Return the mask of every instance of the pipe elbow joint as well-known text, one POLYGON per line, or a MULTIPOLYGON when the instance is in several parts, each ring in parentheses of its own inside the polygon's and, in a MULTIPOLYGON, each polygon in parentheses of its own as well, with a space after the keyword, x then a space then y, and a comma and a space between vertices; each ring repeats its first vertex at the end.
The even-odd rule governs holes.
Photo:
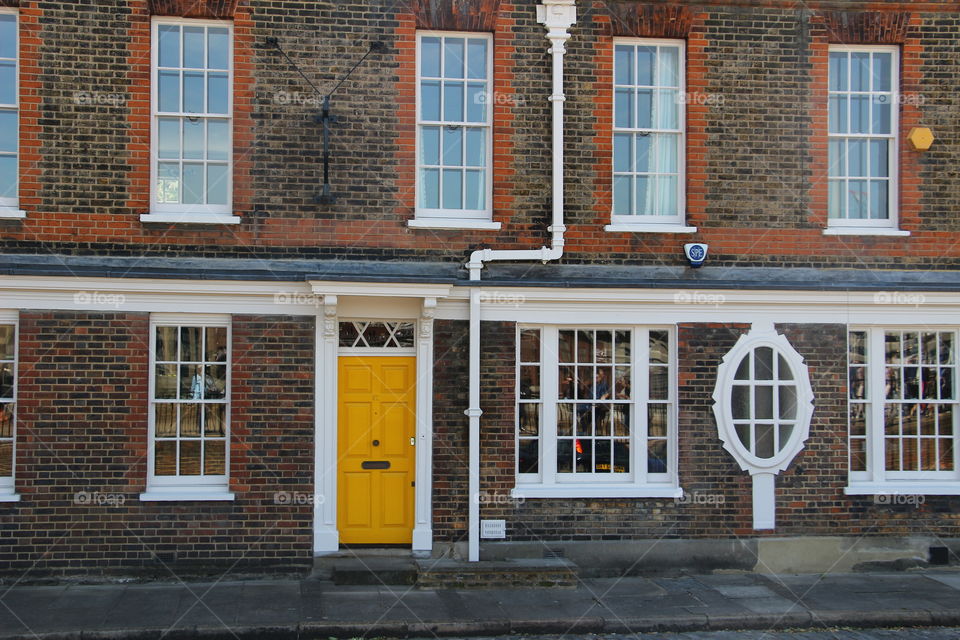
POLYGON ((561 257, 563 252, 562 249, 562 240, 560 246, 548 247, 542 247, 541 252, 541 260, 543 264, 546 264, 561 257))
POLYGON ((479 266, 476 268, 482 267, 483 262, 490 260, 491 249, 480 249, 472 252, 467 264, 468 268, 474 268, 474 264, 479 266))
POLYGON ((484 261, 489 261, 491 257, 491 251, 488 249, 483 249, 472 252, 466 266, 470 275, 470 280, 476 281, 481 279, 480 273, 484 265, 484 261))

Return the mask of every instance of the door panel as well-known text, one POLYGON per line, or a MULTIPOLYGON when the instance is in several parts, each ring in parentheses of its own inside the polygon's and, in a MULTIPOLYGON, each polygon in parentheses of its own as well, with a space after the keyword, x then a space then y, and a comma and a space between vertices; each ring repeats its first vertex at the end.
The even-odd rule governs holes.
MULTIPOLYGON (((373 523, 371 500, 355 499, 350 499, 344 505, 346 509, 341 511, 345 516, 342 523, 349 528, 369 528, 373 523)), ((370 481, 371 479, 369 473, 343 473, 341 479, 345 486, 345 494, 349 496, 367 497, 371 495, 370 481)))
POLYGON ((384 455, 392 457, 401 457, 408 453, 410 448, 409 439, 413 434, 407 435, 408 431, 405 424, 409 414, 410 407, 404 404, 392 403, 382 407, 382 422, 385 428, 382 435, 381 444, 378 448, 383 451, 377 455, 384 455))
POLYGON ((400 394, 405 394, 409 389, 411 385, 414 372, 409 366, 391 363, 384 365, 381 369, 381 378, 384 391, 400 394))
MULTIPOLYGON (((341 451, 346 451, 348 455, 354 455, 366 457, 370 456, 371 440, 361 429, 341 429, 340 433, 341 443, 341 451)), ((350 425, 360 425, 369 424, 373 421, 370 403, 357 403, 341 404, 343 415, 340 423, 345 422, 350 425)))
POLYGON ((383 520, 385 525, 392 526, 403 526, 407 520, 407 513, 411 511, 407 498, 410 483, 406 473, 398 473, 386 472, 381 475, 381 484, 383 500, 383 520))
POLYGON ((338 441, 339 476, 338 487, 338 528, 341 542, 347 544, 411 544, 414 518, 415 447, 411 443, 415 437, 416 362, 414 357, 385 357, 346 356, 339 358, 338 441))

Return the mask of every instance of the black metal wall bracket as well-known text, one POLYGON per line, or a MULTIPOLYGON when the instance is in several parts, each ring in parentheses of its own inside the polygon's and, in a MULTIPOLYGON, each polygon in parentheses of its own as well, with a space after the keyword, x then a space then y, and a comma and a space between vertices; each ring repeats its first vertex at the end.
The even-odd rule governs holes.
POLYGON ((330 98, 334 93, 350 76, 357 67, 372 53, 387 53, 387 48, 384 42, 376 41, 372 42, 369 49, 327 94, 323 95, 318 89, 286 53, 282 48, 277 37, 270 36, 265 39, 265 44, 269 47, 276 48, 322 100, 322 110, 312 118, 314 124, 320 124, 323 128, 323 183, 320 193, 314 196, 313 201, 316 204, 328 205, 336 203, 336 198, 333 194, 329 179, 330 159, 330 125, 338 122, 338 118, 331 113, 330 98))

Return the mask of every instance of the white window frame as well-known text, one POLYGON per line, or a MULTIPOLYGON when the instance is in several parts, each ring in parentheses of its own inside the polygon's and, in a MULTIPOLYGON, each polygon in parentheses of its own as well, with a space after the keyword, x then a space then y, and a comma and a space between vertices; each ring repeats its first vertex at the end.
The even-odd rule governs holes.
MULTIPOLYGON (((899 196, 900 112, 899 105, 900 87, 901 51, 898 45, 848 45, 838 44, 829 46, 828 61, 828 86, 827 90, 828 106, 828 166, 826 179, 828 187, 827 220, 827 227, 823 232, 827 235, 880 235, 909 236, 911 233, 899 229, 899 196), (891 134, 836 134, 829 131, 829 99, 831 95, 843 94, 848 96, 866 92, 834 91, 829 88, 829 54, 854 52, 869 53, 891 53, 891 134), (889 140, 889 154, 888 158, 889 174, 888 217, 883 219, 830 218, 829 187, 831 181, 829 163, 829 143, 840 139, 889 140)), ((882 95, 887 92, 869 91, 868 96, 882 95)), ((848 124, 851 101, 848 100, 848 124)), ((872 121, 872 107, 869 113, 872 121)))
MULTIPOLYGON (((16 58, 14 59, 15 69, 14 103, 10 104, 0 104, 0 111, 13 111, 17 116, 18 136, 17 134, 18 147, 14 156, 17 168, 16 185, 18 192, 20 185, 19 174, 21 151, 19 147, 20 93, 20 77, 21 61, 20 38, 20 24, 19 15, 16 9, 0 7, 0 15, 13 15, 15 22, 15 44, 16 58)), ((19 208, 19 198, 16 194, 13 198, 0 198, 0 219, 23 219, 27 214, 19 208)))
MULTIPOLYGON (((954 374, 953 425, 953 471, 887 471, 885 461, 885 428, 884 419, 886 370, 885 337, 887 332, 952 333, 954 350, 960 349, 960 331, 957 326, 915 325, 878 325, 874 326, 850 326, 847 333, 866 332, 866 399, 855 403, 864 405, 867 418, 866 439, 866 454, 867 462, 865 471, 853 471, 849 456, 851 449, 848 444, 848 466, 849 483, 844 491, 849 495, 960 495, 960 392, 960 382, 954 374)), ((954 373, 960 372, 959 353, 954 353, 954 373)), ((848 443, 851 437, 850 424, 850 413, 848 409, 848 443)), ((848 372, 851 367, 848 348, 848 372)))
POLYGON ((694 233, 698 229, 686 225, 686 157, 687 152, 686 89, 686 44, 684 40, 637 38, 613 38, 612 59, 613 76, 611 82, 612 93, 611 170, 611 201, 614 197, 614 185, 617 175, 614 170, 613 145, 618 134, 635 134, 668 132, 678 134, 678 144, 677 157, 678 167, 677 216, 615 214, 615 209, 611 205, 611 224, 604 227, 607 232, 623 232, 694 233), (634 88, 638 85, 616 85, 616 48, 623 45, 631 46, 672 47, 678 49, 678 69, 679 77, 678 100, 678 118, 679 130, 675 131, 655 128, 617 128, 616 123, 616 91, 619 86, 634 88))
POLYGON ((13 325, 15 334, 13 368, 14 381, 13 386, 13 429, 12 433, 13 449, 12 455, 13 471, 10 477, 0 477, 0 503, 7 502, 20 502, 20 495, 16 493, 17 431, 18 375, 20 334, 19 329, 19 315, 17 311, 0 310, 0 325, 13 325))
MULTIPOLYGON (((492 221, 494 172, 493 157, 494 49, 493 34, 480 32, 438 31, 418 31, 416 36, 416 109, 415 146, 416 159, 415 166, 415 216, 407 225, 413 228, 432 228, 498 230, 502 224, 492 221), (422 42, 424 37, 483 39, 487 41, 487 78, 486 123, 467 123, 471 127, 481 126, 486 130, 485 161, 484 208, 475 210, 461 209, 425 208, 420 206, 422 193, 421 180, 421 128, 425 126, 445 126, 446 121, 424 121, 421 117, 421 64, 422 42)), ((440 152, 442 157, 442 139, 440 152)))
POLYGON ((740 336, 736 344, 723 358, 717 372, 717 381, 713 395, 714 405, 713 409, 719 436, 726 450, 736 459, 741 469, 752 474, 763 473, 777 474, 786 469, 803 447, 808 437, 813 411, 814 398, 809 376, 809 370, 802 357, 782 334, 777 333, 772 326, 759 326, 755 324, 751 331, 740 336), (762 458, 740 440, 736 427, 738 423, 750 423, 752 446, 757 424, 792 424, 791 434, 785 442, 779 442, 779 434, 775 433, 775 442, 781 445, 775 448, 773 456, 762 458), (756 386, 771 386, 776 390, 783 385, 795 388, 796 412, 793 419, 779 417, 779 393, 772 396, 773 417, 769 419, 757 418, 755 391, 756 386), (745 358, 755 359, 755 353, 760 348, 771 348, 774 368, 780 372, 779 357, 783 358, 794 379, 790 380, 774 376, 769 380, 757 379, 753 361, 748 379, 736 380, 737 369, 745 358), (733 390, 735 385, 750 388, 751 417, 747 419, 733 419, 733 390))
MULTIPOLYGON (((524 323, 517 325, 515 407, 519 408, 520 330, 538 328, 541 332, 540 470, 534 474, 520 474, 515 467, 516 485, 511 494, 519 498, 675 498, 683 496, 678 481, 677 409, 676 360, 677 349, 675 328, 668 326, 641 325, 549 325, 524 323), (631 471, 627 474, 611 474, 602 476, 596 473, 564 474, 556 472, 557 412, 559 384, 559 334, 561 330, 577 330, 606 331, 631 330, 631 385, 634 396, 631 406, 631 471), (646 451, 646 429, 649 376, 649 331, 665 331, 668 336, 671 361, 668 365, 667 434, 667 472, 652 474, 647 472, 646 457, 640 450, 646 451)), ((515 413, 514 452, 518 451, 520 414, 518 409, 515 413)))
POLYGON ((151 27, 151 64, 150 68, 151 104, 150 145, 150 211, 140 216, 142 222, 201 224, 239 224, 240 218, 233 215, 233 194, 235 163, 233 148, 235 63, 234 54, 234 28, 231 21, 160 17, 153 17, 151 27), (229 32, 228 69, 227 73, 228 93, 227 115, 203 113, 200 117, 227 119, 230 138, 228 142, 227 203, 223 205, 157 203, 157 197, 159 129, 158 125, 160 117, 188 117, 183 114, 178 115, 159 111, 159 29, 160 25, 166 25, 227 28, 229 32))
POLYGON ((139 496, 141 501, 185 501, 189 500, 222 501, 234 500, 235 496, 229 490, 229 478, 231 445, 232 391, 232 320, 230 315, 198 314, 154 313, 150 317, 149 346, 148 425, 147 490, 139 496), (228 351, 226 365, 225 419, 226 423, 225 436, 224 475, 210 476, 155 476, 155 413, 156 355, 156 333, 159 326, 226 327, 228 351))

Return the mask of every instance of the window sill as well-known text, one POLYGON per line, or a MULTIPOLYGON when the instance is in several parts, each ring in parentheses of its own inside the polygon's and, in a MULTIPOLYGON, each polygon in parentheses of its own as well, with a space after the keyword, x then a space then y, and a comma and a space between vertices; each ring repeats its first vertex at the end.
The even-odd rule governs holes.
POLYGON ((911 235, 911 232, 904 230, 888 228, 852 227, 828 227, 823 230, 823 235, 832 236, 876 236, 899 237, 907 237, 911 235))
POLYGON ((26 212, 15 207, 11 206, 0 206, 0 219, 22 219, 26 218, 26 212))
POLYGON ((12 503, 21 501, 21 495, 14 493, 0 493, 0 503, 12 503))
POLYGON ((511 497, 528 499, 547 498, 679 498, 683 496, 682 488, 671 486, 607 485, 562 485, 546 486, 538 485, 524 486, 520 485, 511 490, 511 497))
POLYGON ((231 501, 235 500, 235 496, 232 492, 212 490, 194 491, 171 489, 154 489, 140 494, 139 499, 141 502, 194 501, 231 501))
POLYGON ((154 223, 191 224, 240 224, 241 218, 230 214, 186 213, 157 213, 143 214, 139 217, 141 222, 154 223))
POLYGON ((936 495, 950 496, 955 495, 960 495, 960 482, 955 483, 941 482, 920 482, 914 483, 896 482, 888 483, 852 483, 844 488, 845 495, 875 495, 879 496, 936 495))
POLYGON ((493 231, 500 230, 502 225, 500 222, 496 222, 480 220, 458 219, 432 218, 421 218, 408 220, 408 227, 416 229, 441 229, 464 230, 486 230, 493 231))
POLYGON ((608 232, 658 233, 689 234, 697 233, 697 228, 689 226, 670 224, 611 224, 605 226, 604 230, 608 232))

